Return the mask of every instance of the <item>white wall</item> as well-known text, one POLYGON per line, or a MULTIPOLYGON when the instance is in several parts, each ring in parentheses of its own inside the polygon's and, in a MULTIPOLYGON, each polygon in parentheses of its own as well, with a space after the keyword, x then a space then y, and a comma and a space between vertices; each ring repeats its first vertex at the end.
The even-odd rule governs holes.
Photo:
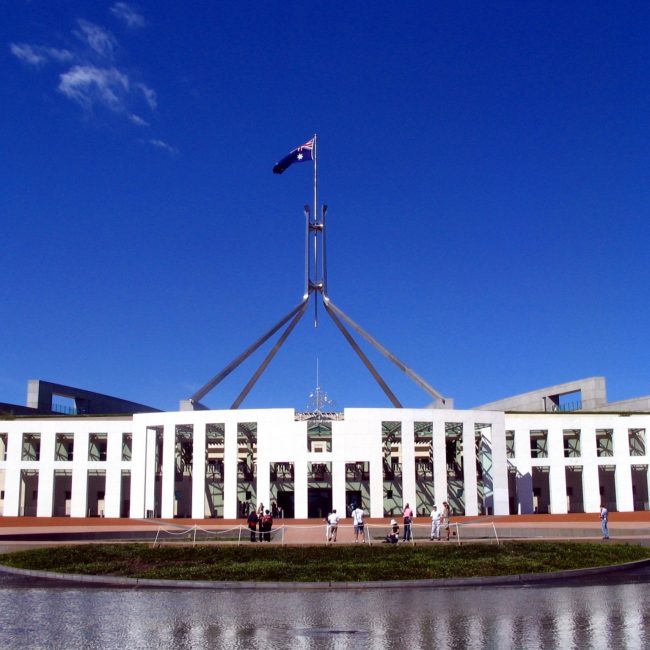
POLYGON ((292 409, 193 411, 141 414, 132 417, 54 418, 22 418, 0 421, 0 432, 8 434, 7 459, 0 462, 0 469, 5 471, 4 516, 19 515, 20 470, 35 469, 39 471, 37 516, 51 517, 54 470, 72 470, 71 516, 84 517, 87 511, 87 471, 97 469, 106 470, 105 516, 118 517, 124 496, 120 494, 122 469, 131 471, 131 518, 141 518, 154 507, 155 427, 164 431, 161 516, 172 517, 174 506, 174 446, 176 425, 192 424, 195 438, 194 475, 200 477, 192 492, 192 516, 203 517, 203 465, 206 424, 213 423, 225 424, 224 493, 224 518, 237 518, 237 422, 257 422, 257 500, 270 504, 269 465, 274 462, 293 462, 295 474, 295 517, 307 517, 307 463, 312 462, 331 462, 333 508, 345 513, 345 463, 368 462, 370 467, 370 517, 383 517, 382 421, 402 422, 403 501, 415 505, 413 422, 432 422, 433 426, 436 501, 446 501, 445 422, 463 423, 466 514, 477 513, 474 432, 475 423, 490 425, 494 515, 508 514, 507 465, 514 465, 520 475, 518 497, 522 513, 532 511, 532 497, 526 478, 535 466, 550 466, 551 512, 567 512, 565 466, 582 465, 585 511, 597 512, 600 501, 598 481, 598 465, 615 465, 617 508, 622 511, 633 510, 631 465, 650 464, 649 455, 629 457, 628 428, 643 428, 650 434, 650 415, 634 415, 563 413, 536 414, 430 409, 346 409, 342 420, 332 422, 332 452, 310 453, 307 448, 307 421, 296 421, 292 409), (57 433, 74 434, 74 461, 54 461, 54 442, 57 433), (107 461, 88 461, 88 436, 93 433, 107 433, 107 461), (22 434, 27 432, 41 435, 40 461, 22 461, 22 434), (548 430, 548 458, 530 458, 530 430, 548 430), (563 429, 581 430, 581 457, 563 458, 563 429), (613 429, 614 457, 597 458, 595 429, 613 429), (122 433, 132 433, 132 461, 121 461, 122 433), (515 458, 507 460, 505 449, 505 429, 515 430, 515 458))

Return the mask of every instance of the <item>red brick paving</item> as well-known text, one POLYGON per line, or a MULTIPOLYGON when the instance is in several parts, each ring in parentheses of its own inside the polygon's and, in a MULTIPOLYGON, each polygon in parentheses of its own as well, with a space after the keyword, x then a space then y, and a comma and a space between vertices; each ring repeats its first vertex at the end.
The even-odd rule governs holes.
MULTIPOLYGON (((166 519, 144 519, 45 517, 0 517, 0 541, 3 535, 16 534, 42 533, 116 531, 149 531, 164 526, 186 528, 196 525, 208 529, 242 526, 247 526, 243 519, 166 519)), ((597 537, 600 526, 598 513, 576 513, 564 515, 517 515, 486 517, 453 517, 452 522, 460 523, 493 524, 498 528, 523 529, 536 529, 536 536, 543 536, 543 530, 561 529, 592 531, 597 537)), ((309 543, 325 543, 325 522, 315 519, 285 519, 275 521, 275 527, 284 526, 284 543, 309 543)), ((610 513, 610 530, 615 534, 624 535, 626 530, 635 531, 635 537, 641 531, 644 537, 650 538, 650 510, 641 512, 610 513)), ((343 519, 339 527, 338 543, 352 543, 354 539, 351 519, 343 519)), ((375 531, 374 538, 380 537, 382 526, 388 530, 390 518, 368 518, 366 524, 379 526, 380 534, 375 531)), ((429 517, 419 517, 413 522, 417 525, 430 525, 429 517)), ((242 531, 242 540, 248 540, 247 531, 242 531)))

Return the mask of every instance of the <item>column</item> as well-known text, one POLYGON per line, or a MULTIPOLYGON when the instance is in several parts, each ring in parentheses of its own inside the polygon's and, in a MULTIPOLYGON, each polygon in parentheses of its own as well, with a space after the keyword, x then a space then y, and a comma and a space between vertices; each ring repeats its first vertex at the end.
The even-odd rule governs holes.
POLYGON ((336 509, 340 517, 344 518, 346 515, 345 475, 345 461, 339 460, 332 460, 332 498, 333 508, 336 509))
POLYGON ((120 516, 120 504, 122 499, 121 490, 122 489, 121 480, 122 442, 122 431, 114 431, 107 431, 107 454, 105 482, 105 500, 104 504, 105 512, 105 516, 111 518, 116 518, 120 516))
POLYGON ((174 517, 174 508, 175 496, 174 492, 175 484, 175 451, 176 435, 174 423, 165 423, 163 430, 163 447, 162 478, 162 490, 161 517, 170 519, 174 517))
POLYGON ((144 483, 144 491, 143 495, 145 511, 144 516, 149 512, 156 513, 156 481, 157 463, 156 459, 157 451, 157 447, 158 429, 147 427, 145 431, 145 452, 144 483))
POLYGON ((295 519, 306 519, 308 516, 308 491, 307 468, 307 459, 303 453, 297 455, 294 467, 294 497, 295 519))
POLYGON ((231 420, 225 422, 224 445, 224 518, 229 519, 234 519, 238 518, 237 505, 238 458, 237 429, 237 423, 231 420))
POLYGON ((505 431, 505 417, 502 413, 497 421, 492 422, 491 429, 492 472, 493 492, 493 511, 495 515, 509 515, 508 465, 508 460, 506 454, 505 431))
POLYGON ((448 500, 446 444, 445 424, 444 420, 442 421, 433 422, 432 434, 433 460, 434 497, 437 507, 440 508, 442 503, 448 500))
MULTIPOLYGON (((205 501, 206 497, 205 490, 206 462, 206 423, 202 422, 193 424, 193 436, 192 443, 193 447, 192 480, 192 519, 201 519, 205 518, 205 501)), ((218 514, 223 516, 223 512, 218 514)))
POLYGON ((72 467, 71 503, 70 512, 71 517, 87 517, 88 469, 89 439, 89 430, 77 430, 74 434, 74 456, 72 467))
POLYGON ((549 477, 550 503, 550 513, 555 514, 567 514, 566 483, 566 474, 564 454, 564 450, 563 429, 557 427, 549 428, 547 436, 548 454, 548 461, 550 466, 549 477))
POLYGON ((150 506, 145 504, 145 492, 146 476, 149 471, 149 446, 153 447, 153 444, 148 440, 149 430, 135 415, 132 430, 132 459, 130 463, 131 474, 130 497, 130 518, 137 519, 145 517, 145 510, 149 508, 153 509, 153 505, 150 506))
POLYGON ((517 488, 518 514, 532 514, 534 509, 533 500, 532 477, 532 468, 530 448, 530 431, 526 424, 513 425, 515 440, 515 457, 514 462, 517 472, 517 488))
POLYGON ((581 455, 583 463, 583 494, 584 508, 586 513, 598 513, 601 499, 599 486, 598 463, 597 451, 595 433, 595 427, 581 428, 581 455))
POLYGON ((270 487, 270 454, 274 432, 273 428, 278 426, 277 423, 265 421, 258 422, 257 429, 257 455, 256 480, 256 491, 258 503, 263 503, 265 508, 271 510, 270 487))
POLYGON ((621 512, 630 512, 634 510, 634 499, 632 487, 632 480, 629 450, 628 430, 627 427, 615 427, 613 431, 613 445, 614 455, 613 460, 616 467, 615 474, 615 482, 617 510, 621 512))
POLYGON ((53 511, 54 468, 55 433, 51 431, 41 433, 40 454, 40 459, 38 463, 38 489, 37 512, 37 517, 52 517, 53 511))
MULTIPOLYGON (((383 466, 383 462, 381 449, 381 445, 378 445, 379 449, 379 453, 369 460, 370 484, 370 510, 369 517, 382 518, 384 513, 383 504, 384 506, 383 466)), ((381 427, 379 430, 381 436, 381 427)))
POLYGON ((474 421, 463 421, 463 432, 462 436, 463 444, 463 459, 464 463, 463 472, 464 493, 465 501, 465 514, 468 516, 474 516, 478 515, 478 491, 476 471, 476 457, 475 440, 474 421))
POLYGON ((413 420, 402 422, 401 461, 402 459, 402 487, 403 509, 408 502, 415 511, 416 503, 415 464, 414 433, 414 424, 413 420))
POLYGON ((20 513, 20 486, 22 443, 22 432, 18 429, 7 432, 7 458, 5 466, 5 489, 4 516, 18 516, 20 513))

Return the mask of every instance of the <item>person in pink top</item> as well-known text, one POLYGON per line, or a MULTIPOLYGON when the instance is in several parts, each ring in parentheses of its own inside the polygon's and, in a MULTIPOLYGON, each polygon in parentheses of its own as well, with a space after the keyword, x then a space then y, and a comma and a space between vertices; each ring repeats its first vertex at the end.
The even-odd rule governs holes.
POLYGON ((407 503, 404 509, 403 514, 404 529, 403 538, 403 542, 411 541, 412 537, 412 532, 411 527, 413 516, 413 512, 408 503, 407 503))
POLYGON ((443 502, 442 521, 442 527, 446 532, 446 540, 449 541, 450 537, 450 516, 451 510, 448 502, 443 502))

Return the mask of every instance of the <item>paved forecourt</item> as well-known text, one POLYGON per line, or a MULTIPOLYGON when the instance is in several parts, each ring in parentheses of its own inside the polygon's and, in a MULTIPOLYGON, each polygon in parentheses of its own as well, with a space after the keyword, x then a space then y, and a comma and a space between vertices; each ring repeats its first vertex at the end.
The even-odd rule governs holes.
MULTIPOLYGON (((184 519, 144 519, 72 518, 0 517, 0 543, 3 551, 25 543, 68 543, 77 541, 128 541, 133 540, 152 541, 158 537, 160 541, 168 541, 177 537, 191 542, 218 541, 233 543, 250 543, 250 533, 244 520, 206 519, 202 520, 184 519)), ((477 541, 493 542, 506 539, 601 539, 599 515, 579 513, 564 515, 520 515, 489 517, 452 517, 450 543, 477 541)), ((312 519, 275 519, 270 543, 297 544, 327 544, 327 527, 326 522, 312 519)), ((609 527, 611 538, 650 543, 650 512, 610 513, 609 527)), ((368 518, 366 522, 364 538, 367 542, 378 543, 389 532, 390 518, 368 518)), ((336 544, 356 543, 352 519, 340 520, 336 544)), ((414 522, 415 543, 429 543, 430 521, 427 517, 417 517, 414 522)), ((401 518, 396 518, 402 535, 403 531, 401 518)), ((443 530, 441 543, 446 543, 446 534, 443 530)))

